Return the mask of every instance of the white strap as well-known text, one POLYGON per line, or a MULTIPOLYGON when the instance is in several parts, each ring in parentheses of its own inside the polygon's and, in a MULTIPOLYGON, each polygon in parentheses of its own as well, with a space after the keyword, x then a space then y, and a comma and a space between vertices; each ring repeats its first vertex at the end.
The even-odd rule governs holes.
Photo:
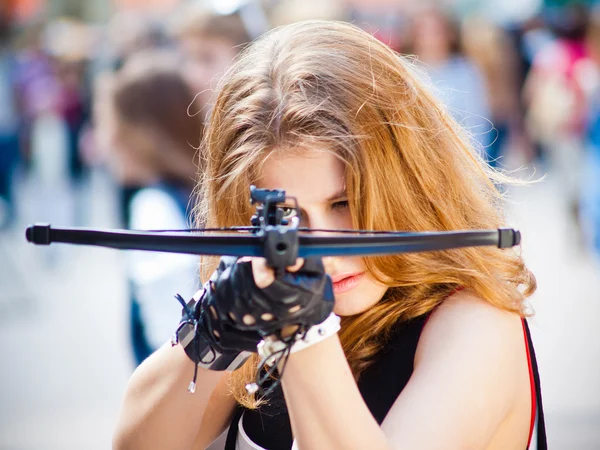
POLYGON ((291 354, 302 350, 312 345, 316 344, 337 333, 340 329, 340 317, 332 312, 325 321, 319 324, 312 326, 306 333, 303 338, 297 340, 293 345, 291 349, 291 354))
MULTIPOLYGON (((290 353, 294 353, 302 350, 320 342, 337 333, 340 328, 340 317, 332 312, 322 323, 313 326, 307 331, 303 337, 299 337, 292 345, 290 353)), ((266 364, 270 366, 274 365, 276 357, 272 356, 286 349, 286 344, 272 336, 268 336, 257 345, 257 350, 260 357, 266 360, 266 364)))

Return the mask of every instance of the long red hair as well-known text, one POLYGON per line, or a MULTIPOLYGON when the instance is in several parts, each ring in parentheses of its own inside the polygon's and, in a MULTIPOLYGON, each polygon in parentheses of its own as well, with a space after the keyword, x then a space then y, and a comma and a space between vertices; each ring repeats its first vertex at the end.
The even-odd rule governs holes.
MULTIPOLYGON (((247 224, 252 213, 248 200, 248 186, 256 180, 262 162, 269 153, 316 146, 329 148, 344 161, 350 207, 355 227, 377 230, 434 231, 486 228, 491 229, 503 226, 502 196, 496 185, 510 180, 490 169, 471 146, 469 138, 413 71, 412 65, 369 34, 350 24, 324 21, 307 21, 286 26, 268 33, 249 47, 222 80, 202 147, 203 162, 206 168, 199 192, 198 219, 207 225, 220 227, 247 224)), ((535 290, 535 280, 516 251, 488 247, 365 258, 372 277, 390 286, 384 298, 375 306, 360 315, 344 318, 340 338, 353 373, 357 378, 380 349, 393 325, 399 320, 407 320, 432 310, 458 286, 466 287, 494 306, 525 316, 524 299, 535 290)), ((256 405, 254 398, 246 393, 244 386, 255 376, 256 362, 254 357, 241 369, 232 374, 232 390, 238 402, 250 408, 256 405)), ((204 267, 209 274, 215 265, 209 260, 204 267)))

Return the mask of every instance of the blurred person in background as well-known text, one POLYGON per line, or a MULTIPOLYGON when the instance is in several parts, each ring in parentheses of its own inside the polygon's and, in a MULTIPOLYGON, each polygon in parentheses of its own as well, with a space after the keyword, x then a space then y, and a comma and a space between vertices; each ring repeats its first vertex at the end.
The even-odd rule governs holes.
MULTIPOLYGON (((251 39, 240 16, 236 13, 225 15, 217 14, 193 4, 189 5, 183 4, 174 14, 169 24, 169 33, 182 53, 183 59, 182 73, 198 97, 194 104, 203 108, 210 100, 214 89, 219 80, 236 56, 251 39)), ((203 117, 208 114, 208 110, 202 110, 203 117)))
POLYGON ((408 44, 408 48, 403 51, 417 56, 433 86, 434 90, 455 118, 472 136, 480 151, 484 156, 489 145, 495 137, 490 119, 489 95, 484 77, 477 66, 464 55, 461 40, 460 25, 450 12, 434 5, 416 9, 412 14, 408 44))
POLYGON ((8 227, 14 218, 15 214, 13 194, 13 175, 20 158, 19 143, 19 114, 17 100, 15 92, 16 61, 11 46, 11 25, 9 12, 4 3, 0 8, 0 229, 8 227))
POLYGON ((584 71, 585 89, 589 107, 589 113, 586 124, 586 143, 584 155, 583 172, 581 183, 581 215, 582 227, 586 244, 600 257, 600 7, 597 7, 590 15, 585 42, 589 57, 584 71))
POLYGON ((88 58, 91 52, 90 32, 85 24, 77 21, 64 19, 53 24, 52 29, 48 32, 53 35, 50 47, 53 57, 53 64, 59 88, 59 110, 68 128, 69 164, 70 176, 76 187, 84 175, 85 168, 81 156, 79 145, 83 128, 90 118, 90 98, 89 86, 86 79, 86 72, 88 64, 88 58))
POLYGON ((99 70, 101 72, 107 68, 110 70, 117 70, 122 67, 129 57, 141 51, 159 48, 165 45, 166 39, 162 23, 146 14, 139 11, 120 11, 112 17, 107 25, 106 33, 108 45, 105 49, 105 54, 100 55, 101 60, 99 70))
MULTIPOLYGON (((15 89, 19 105, 20 121, 20 149, 26 163, 27 177, 25 184, 31 189, 34 199, 30 203, 38 219, 56 223, 82 222, 81 211, 88 206, 79 195, 85 169, 80 150, 80 142, 84 125, 89 119, 89 95, 85 75, 90 51, 88 26, 82 22, 70 19, 57 19, 46 22, 35 22, 23 26, 16 40, 16 52, 15 89)), ((61 250, 52 250, 49 255, 61 250)))
MULTIPOLYGON (((21 122, 20 144, 22 153, 26 162, 27 176, 25 181, 32 193, 30 205, 34 211, 37 219, 53 223, 72 223, 74 210, 72 200, 70 161, 70 137, 69 128, 64 114, 65 92, 57 71, 59 60, 51 47, 53 26, 53 22, 38 22, 26 26, 19 37, 17 55, 17 94, 20 102, 21 122)), ((51 249, 46 256, 48 264, 55 265, 57 255, 64 253, 63 249, 51 249)))
MULTIPOLYGON (((88 74, 91 80, 90 106, 90 121, 84 125, 80 142, 80 152, 85 165, 101 168, 106 161, 106 140, 103 134, 96 132, 97 125, 98 111, 104 111, 106 89, 110 84, 110 80, 113 74, 123 66, 129 58, 141 52, 156 50, 167 48, 167 40, 161 23, 141 11, 134 10, 130 11, 119 11, 113 15, 105 26, 97 30, 96 41, 90 51, 91 55, 88 74)), ((131 196, 136 189, 136 185, 129 188, 127 184, 121 184, 121 209, 125 210, 131 196)), ((127 222, 124 218, 126 214, 122 212, 121 217, 122 227, 127 222)))
POLYGON ((68 175, 71 191, 73 222, 85 223, 84 215, 89 205, 82 188, 87 178, 89 166, 82 143, 90 123, 91 117, 91 89, 88 80, 93 44, 91 27, 79 20, 62 18, 49 24, 46 31, 46 47, 51 59, 52 66, 57 86, 57 111, 64 122, 67 132, 67 159, 68 175))
POLYGON ((465 53, 478 67, 483 75, 490 110, 489 117, 494 128, 490 133, 491 141, 486 148, 489 163, 493 166, 506 167, 503 158, 507 152, 511 152, 516 157, 517 165, 525 164, 531 161, 533 157, 533 152, 525 129, 524 118, 524 112, 521 101, 521 59, 515 44, 506 30, 499 25, 482 16, 475 15, 464 18, 461 35, 465 53))
POLYGON ((539 146, 543 155, 549 162, 549 171, 557 176, 557 180, 566 200, 567 208, 574 227, 577 245, 581 244, 579 213, 580 181, 582 174, 582 157, 585 139, 585 129, 589 111, 585 91, 586 63, 588 59, 585 38, 588 11, 582 3, 567 4, 546 9, 544 18, 553 36, 552 40, 544 45, 533 57, 532 66, 525 82, 523 93, 526 106, 526 122, 529 135, 539 146))
MULTIPOLYGON (((97 103, 96 132, 102 148, 108 152, 108 163, 124 191, 122 206, 123 221, 127 228, 144 230, 159 229, 186 229, 189 223, 188 201, 194 185, 198 169, 196 150, 201 138, 203 125, 199 115, 188 115, 188 107, 193 98, 192 91, 180 73, 178 59, 171 53, 155 50, 147 50, 130 56, 121 69, 105 80, 97 103)), ((174 290, 182 289, 191 295, 197 287, 197 258, 189 256, 141 252, 133 252, 129 260, 131 339, 136 362, 140 363, 171 335, 173 322, 178 320, 181 312, 172 299, 174 290)))
POLYGON ((31 158, 31 137, 33 124, 39 113, 38 96, 41 92, 43 104, 49 94, 57 89, 56 79, 53 69, 51 60, 44 47, 44 38, 45 22, 37 21, 25 25, 21 28, 15 37, 16 74, 15 87, 19 107, 20 119, 20 129, 19 134, 21 151, 24 163, 28 168, 31 158))

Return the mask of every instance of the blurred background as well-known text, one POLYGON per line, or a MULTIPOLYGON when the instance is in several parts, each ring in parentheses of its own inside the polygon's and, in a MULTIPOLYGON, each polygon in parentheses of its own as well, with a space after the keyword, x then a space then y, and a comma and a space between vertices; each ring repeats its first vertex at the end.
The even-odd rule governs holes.
POLYGON ((36 221, 61 226, 151 229, 185 227, 189 220, 190 170, 218 80, 240 48, 272 27, 310 18, 346 20, 364 28, 394 49, 410 56, 453 115, 470 131, 476 148, 495 166, 534 183, 506 189, 508 223, 522 230, 524 258, 538 279, 539 288, 531 302, 535 315, 530 321, 539 361, 550 449, 600 449, 600 10, 595 1, 541 0, 452 0, 432 2, 409 0, 1 0, 0 17, 0 449, 110 449, 112 429, 125 385, 135 366, 170 335, 181 311, 173 294, 190 295, 196 286, 197 258, 67 246, 35 247, 25 242, 24 227, 36 221))

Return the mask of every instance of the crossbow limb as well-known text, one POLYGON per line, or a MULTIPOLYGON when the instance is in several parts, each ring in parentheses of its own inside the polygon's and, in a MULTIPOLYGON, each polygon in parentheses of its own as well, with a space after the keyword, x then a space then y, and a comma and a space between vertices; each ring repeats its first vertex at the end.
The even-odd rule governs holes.
POLYGON ((299 218, 284 219, 283 208, 285 202, 294 201, 296 211, 300 211, 295 199, 285 195, 285 191, 259 189, 251 186, 251 203, 256 205, 256 211, 252 218, 252 226, 209 229, 154 231, 109 230, 78 228, 54 228, 49 224, 37 224, 27 227, 26 240, 38 245, 48 245, 52 243, 64 243, 105 247, 128 250, 140 250, 199 255, 223 255, 265 257, 270 268, 281 269, 293 265, 298 257, 355 256, 368 256, 444 250, 480 246, 496 246, 500 248, 508 248, 520 244, 520 232, 511 228, 503 228, 491 230, 472 230, 441 232, 412 232, 353 230, 321 230, 299 227, 299 218), (216 231, 221 234, 208 234, 216 231), (338 235, 323 235, 329 233, 338 235))

